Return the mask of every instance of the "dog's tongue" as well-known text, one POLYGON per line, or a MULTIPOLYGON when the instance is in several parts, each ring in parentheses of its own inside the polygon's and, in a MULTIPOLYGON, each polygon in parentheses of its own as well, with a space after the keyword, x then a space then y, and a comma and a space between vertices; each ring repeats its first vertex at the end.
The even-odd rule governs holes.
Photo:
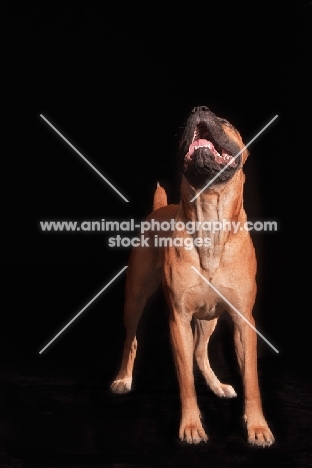
POLYGON ((211 151, 215 151, 215 149, 212 143, 212 142, 209 141, 205 139, 197 139, 199 140, 194 140, 189 147, 189 151, 188 152, 190 157, 192 155, 197 147, 208 147, 211 151))
POLYGON ((212 142, 205 139, 198 139, 193 141, 189 147, 189 150, 186 156, 188 158, 189 158, 193 155, 195 150, 199 147, 208 147, 209 149, 213 154, 217 163, 220 164, 224 165, 230 163, 231 168, 232 167, 236 167, 237 163, 233 157, 224 151, 222 149, 222 154, 220 155, 218 151, 215 148, 212 142))

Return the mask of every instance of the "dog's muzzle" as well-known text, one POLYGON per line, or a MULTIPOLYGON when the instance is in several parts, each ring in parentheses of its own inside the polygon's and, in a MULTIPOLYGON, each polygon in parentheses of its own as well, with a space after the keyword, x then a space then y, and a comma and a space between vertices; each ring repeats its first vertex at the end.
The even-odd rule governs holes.
POLYGON ((241 155, 237 156, 240 150, 238 144, 227 136, 222 125, 228 125, 232 127, 226 120, 219 118, 204 106, 194 108, 186 123, 180 146, 181 169, 183 173, 191 185, 195 188, 201 188, 211 180, 219 173, 221 174, 214 180, 214 184, 224 182, 230 179, 241 166, 241 155), (224 170, 220 173, 223 168, 224 170))

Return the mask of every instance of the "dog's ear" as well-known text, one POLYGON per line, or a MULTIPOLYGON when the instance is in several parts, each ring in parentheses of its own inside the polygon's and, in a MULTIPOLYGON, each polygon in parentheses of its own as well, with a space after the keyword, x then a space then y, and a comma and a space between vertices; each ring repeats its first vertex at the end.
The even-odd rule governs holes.
POLYGON ((250 154, 249 150, 246 148, 245 149, 242 156, 243 156, 242 159, 243 164, 244 164, 250 154))
MULTIPOLYGON (((243 165, 246 161, 250 153, 248 149, 249 148, 245 148, 243 152, 242 153, 242 163, 243 165)), ((245 144, 244 144, 240 134, 238 133, 240 132, 237 132, 239 136, 240 142, 240 147, 241 149, 245 147, 245 144)))

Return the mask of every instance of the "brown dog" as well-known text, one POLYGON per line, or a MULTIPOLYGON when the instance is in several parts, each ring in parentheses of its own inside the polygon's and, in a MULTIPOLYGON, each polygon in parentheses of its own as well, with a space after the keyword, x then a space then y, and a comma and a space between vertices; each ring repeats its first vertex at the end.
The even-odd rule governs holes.
POLYGON ((207 222, 220 223, 224 220, 244 226, 246 216, 243 206, 243 192, 244 176, 242 167, 248 155, 238 131, 227 121, 216 116, 206 107, 196 107, 192 112, 186 124, 180 147, 182 175, 181 200, 178 205, 167 205, 166 194, 160 186, 156 190, 154 200, 154 210, 148 218, 152 228, 148 231, 149 247, 142 246, 132 249, 127 275, 124 319, 127 335, 124 347, 121 369, 111 387, 114 392, 123 393, 131 390, 133 367, 137 349, 136 332, 138 323, 147 300, 161 282, 170 310, 170 330, 180 389, 182 412, 179 434, 181 440, 195 444, 208 439, 202 424, 195 391, 193 372, 193 355, 212 392, 221 397, 235 397, 236 393, 232 387, 219 381, 210 366, 207 354, 208 342, 220 315, 226 310, 233 319, 235 347, 245 390, 245 417, 249 443, 269 447, 275 440, 263 415, 257 373, 256 333, 228 303, 233 306, 254 326, 252 311, 256 294, 256 259, 253 245, 248 231, 240 227, 235 234, 232 228, 207 232, 207 222), (205 190, 201 191, 210 181, 212 183, 205 190), (160 238, 165 245, 159 248, 160 238), (191 327, 191 320, 194 324, 194 336, 191 327), (167 230, 169 222, 172 230, 167 230))

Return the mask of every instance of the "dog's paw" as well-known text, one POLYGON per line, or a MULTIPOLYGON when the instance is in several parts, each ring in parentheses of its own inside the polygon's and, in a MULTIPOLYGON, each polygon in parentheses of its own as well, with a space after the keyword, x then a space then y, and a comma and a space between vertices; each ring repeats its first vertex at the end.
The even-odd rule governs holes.
POLYGON ((119 379, 117 378, 111 385, 111 391, 114 393, 121 394, 129 392, 131 389, 132 379, 128 378, 119 379))
POLYGON ((271 446, 274 442, 275 440, 273 435, 268 426, 261 426, 257 427, 252 427, 248 428, 248 442, 252 445, 256 446, 265 447, 271 446))
POLYGON ((233 398, 237 396, 237 395, 233 387, 230 385, 219 383, 220 384, 216 385, 210 387, 213 392, 218 396, 222 398, 233 398))
POLYGON ((179 434, 180 441, 184 441, 190 444, 197 444, 201 442, 207 442, 208 438, 208 437, 205 432, 200 421, 199 419, 197 422, 183 423, 181 423, 179 434))

